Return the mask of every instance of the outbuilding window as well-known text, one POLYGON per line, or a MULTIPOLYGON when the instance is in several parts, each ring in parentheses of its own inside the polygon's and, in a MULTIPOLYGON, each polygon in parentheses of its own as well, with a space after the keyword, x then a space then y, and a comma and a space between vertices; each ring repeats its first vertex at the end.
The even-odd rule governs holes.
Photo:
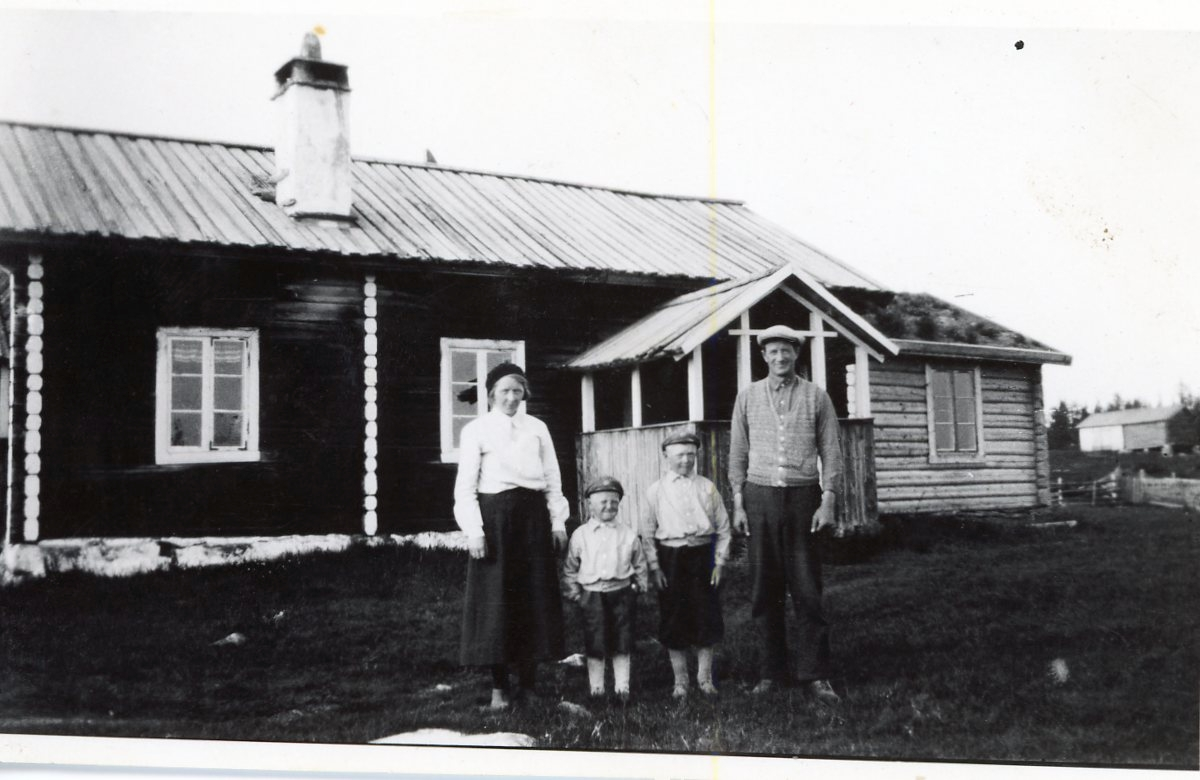
POLYGON ((191 328, 165 328, 158 331, 157 383, 156 462, 160 464, 254 461, 259 459, 258 440, 258 333, 252 330, 222 330, 191 328))
POLYGON ((983 452, 982 406, 980 388, 980 373, 978 367, 926 367, 930 453, 931 460, 980 457, 983 452))
POLYGON ((512 362, 524 367, 525 363, 524 341, 441 338, 441 388, 440 392, 441 456, 443 462, 458 462, 458 444, 462 428, 473 419, 486 413, 488 409, 485 388, 486 373, 501 363, 512 362))

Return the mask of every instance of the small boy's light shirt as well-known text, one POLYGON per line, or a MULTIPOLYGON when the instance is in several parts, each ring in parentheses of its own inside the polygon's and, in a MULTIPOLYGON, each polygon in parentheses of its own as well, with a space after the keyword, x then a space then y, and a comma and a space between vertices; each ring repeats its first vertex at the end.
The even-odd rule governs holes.
POLYGON ((547 428, 543 422, 522 412, 510 416, 494 409, 465 425, 460 436, 459 463, 454 492, 454 517, 461 530, 469 537, 478 538, 483 536, 483 523, 478 501, 478 494, 495 494, 514 488, 525 488, 544 492, 553 530, 565 532, 565 522, 569 514, 569 505, 561 492, 561 478, 554 447, 547 428))
POLYGON ((650 570, 659 570, 655 541, 669 547, 709 545, 716 535, 714 559, 715 565, 724 565, 727 559, 732 535, 727 511, 715 484, 706 478, 696 474, 684 475, 670 472, 650 486, 640 524, 640 533, 644 541, 644 550, 650 570))
POLYGON ((574 598, 583 590, 606 592, 622 589, 634 581, 644 591, 648 586, 648 573, 640 539, 634 530, 624 523, 613 521, 605 523, 593 518, 572 533, 563 572, 563 579, 568 596, 574 598))

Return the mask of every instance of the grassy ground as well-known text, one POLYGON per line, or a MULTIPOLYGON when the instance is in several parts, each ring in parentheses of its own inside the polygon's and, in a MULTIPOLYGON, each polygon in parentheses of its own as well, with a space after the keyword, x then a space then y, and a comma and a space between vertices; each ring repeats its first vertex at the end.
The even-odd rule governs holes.
MULTIPOLYGON (((530 733, 546 747, 1197 767, 1198 747, 1198 529, 1195 516, 1159 508, 1073 508, 1059 512, 1079 525, 1044 529, 937 518, 893 523, 872 549, 840 550, 825 573, 842 705, 831 711, 790 689, 754 698, 756 651, 748 619, 744 559, 734 560, 724 596, 728 635, 719 657, 720 701, 669 702, 670 673, 664 651, 650 639, 656 614, 652 600, 645 600, 634 664, 634 704, 596 708, 589 716, 573 717, 557 706, 562 698, 588 706, 584 670, 556 665, 543 673, 545 699, 499 716, 482 711, 486 680, 454 663, 465 559, 450 552, 376 548, 227 570, 172 572, 116 581, 70 575, 0 591, 0 732, 362 743, 420 727, 530 733), (1070 676, 1060 682, 1049 673, 1052 661, 1062 659, 1070 676), (242 645, 213 645, 234 631, 247 637, 242 645)), ((579 642, 574 615, 568 612, 572 650, 579 642)))

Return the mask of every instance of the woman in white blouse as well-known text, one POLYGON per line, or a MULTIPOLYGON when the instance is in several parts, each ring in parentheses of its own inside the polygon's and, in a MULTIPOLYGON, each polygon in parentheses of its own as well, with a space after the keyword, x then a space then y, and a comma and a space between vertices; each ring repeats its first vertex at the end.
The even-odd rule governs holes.
POLYGON ((554 448, 545 424, 519 410, 530 395, 529 384, 520 366, 506 362, 490 370, 485 382, 490 411, 466 425, 461 434, 454 510, 455 520, 467 537, 469 554, 460 656, 461 664, 490 667, 492 676, 492 709, 504 709, 510 705, 509 668, 513 667, 518 677, 517 697, 533 693, 537 662, 563 657, 563 620, 556 559, 568 543, 564 525, 570 510, 561 490, 561 479, 554 448))

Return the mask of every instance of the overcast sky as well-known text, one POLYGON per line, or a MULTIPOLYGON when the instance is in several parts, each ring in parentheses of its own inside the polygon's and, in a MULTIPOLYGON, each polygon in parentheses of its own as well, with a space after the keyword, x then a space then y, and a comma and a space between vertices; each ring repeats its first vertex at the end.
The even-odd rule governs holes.
MULTIPOLYGON (((1183 381, 1200 393, 1200 23, 1170 3, 1145 3, 1136 12, 1097 4, 1003 13, 956 1, 899 16, 858 3, 838 11, 797 12, 757 2, 567 3, 458 0, 449 4, 398 3, 385 14, 360 4, 353 15, 331 15, 303 2, 298 13, 245 13, 280 5, 185 5, 202 12, 153 12, 154 3, 123 3, 117 11, 0 8, 6 44, 0 48, 0 118, 195 138, 271 144, 273 71, 297 52, 304 31, 320 26, 325 58, 350 65, 352 152, 400 160, 423 160, 427 148, 444 164, 658 192, 732 197, 892 289, 932 293, 1074 355, 1074 366, 1045 370, 1047 401, 1105 402, 1115 394, 1169 404, 1183 381)), ((87 2, 60 2, 61 9, 97 9, 87 2)))

